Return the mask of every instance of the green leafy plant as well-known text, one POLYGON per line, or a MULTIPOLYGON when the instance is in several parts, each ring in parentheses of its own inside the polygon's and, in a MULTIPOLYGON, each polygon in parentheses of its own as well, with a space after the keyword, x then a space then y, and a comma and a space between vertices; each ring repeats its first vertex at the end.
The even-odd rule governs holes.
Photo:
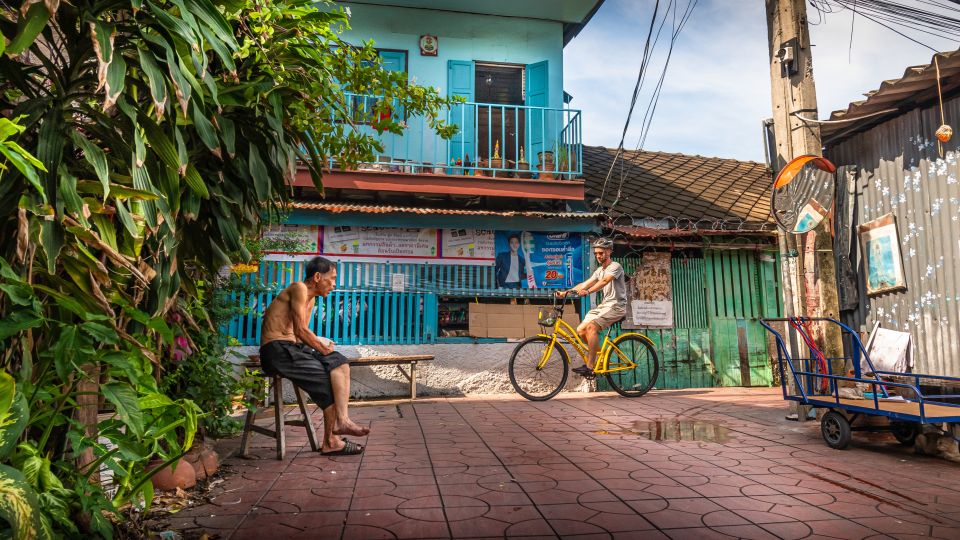
MULTIPOLYGON (((0 237, 0 368, 15 379, 16 394, 0 432, 0 480, 11 489, 0 502, 0 514, 14 536, 109 537, 119 508, 132 504, 150 504, 153 494, 147 465, 156 458, 173 464, 191 445, 203 413, 191 399, 168 397, 161 382, 179 349, 179 338, 195 340, 216 329, 209 318, 210 288, 222 266, 251 259, 246 240, 258 237, 263 217, 278 213, 290 195, 290 181, 300 168, 322 189, 321 165, 328 157, 346 165, 369 160, 382 149, 374 136, 352 124, 343 91, 383 96, 383 102, 398 103, 409 114, 422 115, 444 137, 457 129, 443 123, 438 112, 448 103, 433 89, 409 84, 402 75, 383 71, 371 42, 354 46, 338 37, 349 23, 344 10, 306 0, 75 0, 68 2, 4 1, 0 19, 0 226, 17 233, 0 237), (96 481, 101 467, 112 472, 114 490, 109 497, 96 481), (170 315, 185 305, 201 305, 178 322, 170 315), (98 418, 99 399, 108 413, 98 418)), ((379 115, 374 132, 400 132, 404 127, 390 115, 379 115)))

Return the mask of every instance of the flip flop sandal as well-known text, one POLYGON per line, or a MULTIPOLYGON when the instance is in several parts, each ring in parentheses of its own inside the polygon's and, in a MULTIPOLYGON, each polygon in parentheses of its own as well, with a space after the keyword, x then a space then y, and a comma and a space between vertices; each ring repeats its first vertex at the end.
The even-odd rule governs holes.
POLYGON ((330 456, 357 455, 362 453, 365 448, 361 445, 343 438, 344 443, 344 447, 338 450, 326 452, 321 452, 321 455, 330 456))

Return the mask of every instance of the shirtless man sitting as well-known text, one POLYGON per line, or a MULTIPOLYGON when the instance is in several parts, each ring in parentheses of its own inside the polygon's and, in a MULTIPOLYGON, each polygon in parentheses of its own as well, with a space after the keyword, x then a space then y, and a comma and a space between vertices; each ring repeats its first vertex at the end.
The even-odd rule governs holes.
POLYGON ((305 280, 294 283, 282 291, 271 303, 263 315, 260 354, 263 371, 268 375, 278 374, 288 379, 305 391, 322 410, 324 419, 324 436, 321 453, 325 455, 353 455, 363 452, 363 446, 346 439, 340 439, 340 435, 366 436, 370 429, 355 424, 348 416, 350 381, 349 359, 334 350, 334 344, 331 340, 319 337, 310 330, 308 320, 318 296, 326 297, 335 287, 337 273, 334 263, 322 257, 315 257, 307 262, 305 280))

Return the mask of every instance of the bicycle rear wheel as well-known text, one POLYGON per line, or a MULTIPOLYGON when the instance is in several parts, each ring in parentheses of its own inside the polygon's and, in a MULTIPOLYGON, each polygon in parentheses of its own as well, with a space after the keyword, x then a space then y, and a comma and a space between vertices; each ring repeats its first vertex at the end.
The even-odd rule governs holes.
POLYGON ((618 394, 627 397, 639 397, 645 394, 655 385, 659 372, 659 365, 656 352, 652 344, 645 338, 637 334, 624 334, 613 340, 614 347, 610 348, 608 354, 608 369, 616 369, 619 364, 628 364, 627 359, 637 365, 630 369, 619 370, 604 374, 610 385, 618 394))
POLYGON ((536 336, 527 339, 518 344, 514 350, 509 361, 508 369, 511 383, 517 392, 528 400, 543 401, 550 399, 562 390, 567 380, 569 360, 566 350, 559 342, 555 344, 542 368, 538 367, 546 354, 551 342, 549 338, 536 336))

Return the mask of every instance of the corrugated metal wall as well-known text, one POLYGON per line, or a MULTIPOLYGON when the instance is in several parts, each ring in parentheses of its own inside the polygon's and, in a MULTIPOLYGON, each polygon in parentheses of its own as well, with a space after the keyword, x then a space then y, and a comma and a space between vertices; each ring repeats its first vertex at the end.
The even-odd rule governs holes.
MULTIPOLYGON (((826 156, 838 166, 838 194, 854 204, 848 216, 838 214, 838 232, 853 235, 850 241, 851 290, 845 292, 841 276, 841 302, 856 308, 843 314, 846 323, 869 330, 875 321, 880 321, 882 327, 911 332, 914 343, 915 372, 960 377, 960 216, 960 133, 944 146, 943 158, 939 154, 934 132, 940 124, 939 108, 914 110, 835 145, 827 145, 826 156), (857 226, 889 213, 895 214, 900 238, 907 290, 870 298, 866 296, 857 226)), ((960 122, 960 98, 944 103, 946 120, 956 128, 960 122)))

